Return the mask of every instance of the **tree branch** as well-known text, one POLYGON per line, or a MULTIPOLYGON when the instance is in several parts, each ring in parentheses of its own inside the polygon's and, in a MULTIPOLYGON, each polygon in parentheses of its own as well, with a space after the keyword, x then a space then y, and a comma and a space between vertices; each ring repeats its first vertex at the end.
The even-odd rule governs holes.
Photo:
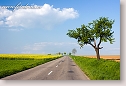
POLYGON ((96 48, 96 46, 95 46, 91 43, 87 43, 89 44, 93 47, 96 48))
POLYGON ((96 40, 94 38, 94 46, 96 46, 96 40))
POLYGON ((99 49, 102 49, 104 47, 99 47, 99 49))
POLYGON ((100 47, 102 37, 100 35, 100 40, 97 46, 99 49, 99 45, 100 47))

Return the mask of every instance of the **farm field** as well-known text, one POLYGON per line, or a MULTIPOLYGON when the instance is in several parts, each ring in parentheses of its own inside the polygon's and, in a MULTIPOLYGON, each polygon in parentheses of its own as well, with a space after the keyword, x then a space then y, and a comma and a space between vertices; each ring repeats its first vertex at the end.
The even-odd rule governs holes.
MULTIPOLYGON (((113 60, 119 62, 120 62, 120 55, 101 55, 100 58, 111 60, 113 60)), ((96 58, 96 55, 85 55, 84 57, 96 58)))
POLYGON ((27 69, 32 68, 34 67, 45 63, 56 59, 61 57, 61 55, 43 55, 39 54, 41 55, 35 54, 0 54, 0 78, 2 78, 16 73, 27 69))
POLYGON ((49 58, 53 58, 61 56, 62 55, 49 55, 35 54, 0 54, 0 59, 15 59, 19 60, 23 59, 21 60, 32 59, 32 60, 35 59, 42 59, 49 58))

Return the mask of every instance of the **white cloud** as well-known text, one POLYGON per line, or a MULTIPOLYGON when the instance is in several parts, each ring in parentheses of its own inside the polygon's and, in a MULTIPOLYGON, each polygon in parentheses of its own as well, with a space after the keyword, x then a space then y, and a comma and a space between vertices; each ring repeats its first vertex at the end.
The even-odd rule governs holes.
POLYGON ((17 32, 22 30, 24 29, 18 29, 20 28, 16 29, 17 28, 13 29, 15 28, 11 29, 7 29, 10 31, 16 31, 17 32))
POLYGON ((3 25, 3 21, 0 21, 0 25, 3 25))
POLYGON ((34 45, 39 46, 66 46, 71 45, 74 46, 72 45, 77 46, 79 45, 77 43, 69 42, 41 42, 39 43, 34 43, 34 45))
POLYGON ((10 27, 17 27, 18 30, 18 27, 25 28, 23 29, 27 28, 29 29, 30 28, 39 28, 50 29, 54 27, 56 25, 69 19, 73 19, 79 16, 78 12, 75 10, 73 9, 75 8, 64 8, 62 9, 58 8, 54 8, 53 5, 51 7, 49 4, 45 4, 39 9, 17 9, 13 11, 5 9, 0 8, 0 21, 2 21, 3 20, 5 21, 3 23, 1 22, 0 22, 0 26, 2 24, 4 23, 4 25, 10 27))
MULTIPOLYGON (((71 52, 73 48, 77 49, 77 54, 79 55, 83 54, 81 55, 95 55, 96 53, 94 49, 91 45, 86 45, 82 48, 80 50, 80 47, 78 43, 76 42, 36 42, 38 43, 34 43, 29 45, 24 46, 22 50, 25 51, 30 51, 32 53, 41 53, 43 52, 47 54, 48 53, 52 53, 63 52, 67 52, 67 53, 71 52)), ((103 55, 114 55, 118 54, 116 55, 120 54, 120 48, 116 47, 106 48, 103 46, 104 48, 100 50, 100 54, 103 55)))
POLYGON ((11 15, 12 13, 12 11, 6 9, 2 9, 0 6, 0 20, 5 18, 11 15))
POLYGON ((55 49, 61 47, 59 48, 63 48, 67 47, 65 48, 71 47, 75 46, 73 47, 78 47, 80 46, 76 43, 70 42, 38 42, 40 43, 35 43, 31 45, 27 45, 23 47, 23 50, 26 51, 39 51, 49 49, 53 49, 51 48, 55 49))

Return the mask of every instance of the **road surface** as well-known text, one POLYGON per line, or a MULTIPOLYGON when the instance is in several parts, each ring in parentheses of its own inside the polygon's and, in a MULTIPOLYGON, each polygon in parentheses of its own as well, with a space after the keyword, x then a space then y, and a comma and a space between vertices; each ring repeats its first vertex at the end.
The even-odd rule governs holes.
POLYGON ((89 79, 80 69, 73 61, 69 56, 63 56, 65 57, 60 58, 44 64, 38 66, 18 73, 4 78, 1 79, 3 80, 89 80, 89 79))

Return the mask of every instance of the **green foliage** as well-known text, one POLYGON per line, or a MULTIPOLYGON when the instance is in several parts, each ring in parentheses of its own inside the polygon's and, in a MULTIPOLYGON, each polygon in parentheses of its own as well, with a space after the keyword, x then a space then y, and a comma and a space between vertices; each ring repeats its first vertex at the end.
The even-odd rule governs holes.
POLYGON ((71 53, 68 54, 71 55, 71 53))
POLYGON ((100 47, 101 42, 107 42, 109 41, 111 45, 114 41, 113 35, 114 31, 110 30, 112 29, 112 25, 114 22, 114 20, 109 20, 108 18, 104 17, 100 17, 97 21, 97 19, 90 23, 87 24, 89 25, 83 25, 85 24, 81 25, 81 26, 80 28, 76 28, 76 30, 68 30, 68 33, 65 35, 67 35, 71 38, 73 38, 77 39, 78 43, 80 46, 81 49, 86 43, 86 45, 89 44, 95 49, 97 56, 98 61, 100 58, 99 49, 101 49, 104 47, 100 47), (98 44, 96 44, 96 40, 99 40, 98 44), (93 42, 95 43, 92 43, 93 42))
POLYGON ((113 35, 114 31, 112 31, 112 25, 114 24, 114 20, 109 20, 109 19, 104 17, 100 17, 98 21, 97 19, 92 22, 94 23, 89 23, 89 26, 91 30, 92 34, 96 39, 101 38, 101 41, 104 42, 110 41, 111 45, 114 41, 113 35))
MULTIPOLYGON (((108 18, 104 17, 100 17, 97 21, 97 19, 90 23, 89 22, 87 26, 83 24, 80 28, 76 28, 76 30, 68 30, 68 33, 67 34, 69 37, 77 39, 78 42, 81 47, 82 47, 86 44, 91 44, 91 42, 95 42, 93 41, 98 39, 102 42, 105 42, 110 41, 111 45, 114 41, 113 35, 114 31, 110 30, 112 29, 112 25, 114 22, 114 20, 109 20, 108 18)), ((100 43, 99 44, 100 46, 100 43)))
POLYGON ((64 55, 66 55, 66 52, 64 52, 64 55))
POLYGON ((117 62, 108 60, 100 59, 102 60, 97 60, 94 58, 83 57, 77 56, 71 56, 72 58, 76 63, 88 77, 92 80, 120 80, 120 62, 117 62))

